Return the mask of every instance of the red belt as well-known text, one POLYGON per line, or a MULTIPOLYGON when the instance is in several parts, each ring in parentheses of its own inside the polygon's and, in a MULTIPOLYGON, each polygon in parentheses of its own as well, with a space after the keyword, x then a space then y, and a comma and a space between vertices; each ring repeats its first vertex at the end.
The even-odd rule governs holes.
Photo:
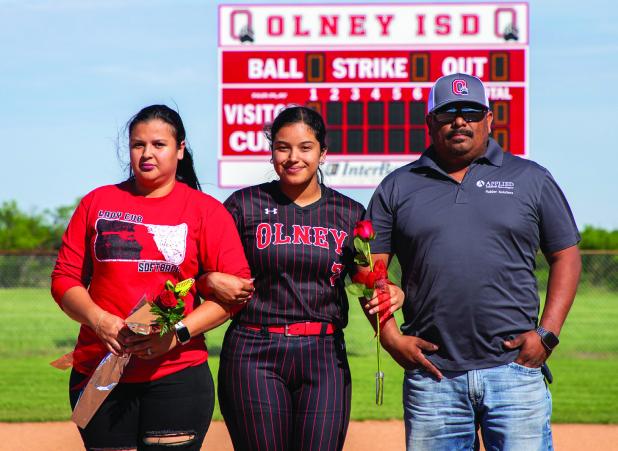
POLYGON ((332 323, 312 322, 304 322, 300 323, 296 323, 283 325, 265 326, 256 324, 240 323, 240 325, 248 329, 256 331, 260 331, 264 329, 272 333, 283 334, 286 336, 304 336, 327 335, 335 334, 334 333, 336 329, 332 323))

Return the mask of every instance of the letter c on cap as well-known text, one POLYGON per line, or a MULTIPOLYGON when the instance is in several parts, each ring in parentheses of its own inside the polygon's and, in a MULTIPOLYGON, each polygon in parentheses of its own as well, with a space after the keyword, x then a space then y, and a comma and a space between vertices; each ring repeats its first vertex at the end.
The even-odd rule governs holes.
POLYGON ((467 95, 470 93, 469 92, 466 81, 462 79, 455 79, 452 83, 452 92, 456 95, 467 95))

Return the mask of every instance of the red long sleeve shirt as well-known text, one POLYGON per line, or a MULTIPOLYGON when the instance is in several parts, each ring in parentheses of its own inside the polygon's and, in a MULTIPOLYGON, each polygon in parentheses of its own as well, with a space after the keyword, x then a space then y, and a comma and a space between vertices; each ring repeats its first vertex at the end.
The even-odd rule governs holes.
MULTIPOLYGON (((133 193, 129 181, 120 184, 100 187, 86 195, 79 204, 66 230, 52 277, 52 295, 59 304, 66 291, 75 286, 85 286, 95 303, 105 310, 124 319, 144 295, 153 300, 169 278, 173 283, 211 271, 223 272, 249 278, 250 272, 234 222, 222 204, 210 196, 177 182, 169 195, 157 198, 146 198, 133 193)), ((206 361, 207 353, 203 335, 192 338, 186 345, 176 347, 162 356, 153 360, 131 359, 124 372, 121 382, 139 382, 153 380, 206 361)), ((90 327, 82 325, 73 356, 75 370, 89 376, 108 351, 90 327)), ((189 314, 200 302, 194 285, 185 298, 185 315, 189 314)))

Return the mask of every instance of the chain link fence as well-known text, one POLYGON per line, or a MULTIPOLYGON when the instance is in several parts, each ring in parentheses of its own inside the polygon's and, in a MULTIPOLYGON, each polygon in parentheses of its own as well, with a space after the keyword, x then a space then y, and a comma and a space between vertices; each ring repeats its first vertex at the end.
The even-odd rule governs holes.
MULTIPOLYGON (((33 252, 7 251, 0 251, 0 288, 18 288, 22 287, 35 288, 48 288, 50 283, 50 274, 53 269, 56 257, 56 252, 48 251, 33 252)), ((581 251, 583 268, 580 283, 580 291, 598 291, 611 292, 618 296, 618 251, 594 251, 581 251)), ((543 256, 539 254, 537 261, 536 275, 540 292, 545 292, 549 271, 548 265, 543 256)))
POLYGON ((0 251, 0 289, 7 288, 49 288, 51 283, 50 275, 53 269, 57 255, 57 252, 47 251, 30 251, 26 252, 18 251, 0 251))
MULTIPOLYGON (((583 291, 611 291, 618 297, 618 251, 588 250, 580 251, 582 259, 582 270, 578 292, 583 291)), ((537 267, 535 272, 538 282, 538 287, 540 292, 545 292, 549 273, 549 267, 544 257, 540 253, 537 259, 537 267)))
MULTIPOLYGON (((601 353, 606 357, 618 359, 618 251, 581 251, 582 255, 583 268, 577 298, 563 330, 567 336, 574 336, 571 341, 576 348, 572 352, 601 353), (604 334, 613 335, 602 340, 598 338, 604 334)), ((49 289, 51 272, 56 258, 56 252, 0 252, 0 303, 3 299, 2 290, 8 288, 34 288, 49 289)), ((549 269, 544 257, 539 254, 536 271, 542 301, 547 284, 549 269)), ((562 349, 570 347, 561 345, 562 349)))

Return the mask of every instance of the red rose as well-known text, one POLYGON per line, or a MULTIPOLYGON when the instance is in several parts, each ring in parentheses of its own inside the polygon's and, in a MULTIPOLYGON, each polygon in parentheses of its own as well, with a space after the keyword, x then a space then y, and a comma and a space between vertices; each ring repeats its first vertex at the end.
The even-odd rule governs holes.
POLYGON ((356 223, 354 231, 354 236, 357 236, 364 240, 370 240, 375 238, 375 233, 372 224, 370 220, 363 220, 356 223))
POLYGON ((156 304, 161 308, 171 308, 176 307, 178 302, 173 292, 168 290, 165 290, 161 292, 156 301, 156 304))
POLYGON ((368 273, 366 278, 365 280, 365 284, 367 288, 374 288, 375 283, 378 279, 376 277, 376 273, 372 271, 368 273))
POLYGON ((351 278, 352 282, 355 283, 365 284, 366 282, 367 274, 369 273, 365 272, 359 271, 358 272, 354 274, 351 278))
POLYGON ((374 264, 374 268, 373 271, 375 274, 376 280, 384 279, 388 278, 388 274, 386 265, 384 261, 380 260, 379 260, 374 264))

